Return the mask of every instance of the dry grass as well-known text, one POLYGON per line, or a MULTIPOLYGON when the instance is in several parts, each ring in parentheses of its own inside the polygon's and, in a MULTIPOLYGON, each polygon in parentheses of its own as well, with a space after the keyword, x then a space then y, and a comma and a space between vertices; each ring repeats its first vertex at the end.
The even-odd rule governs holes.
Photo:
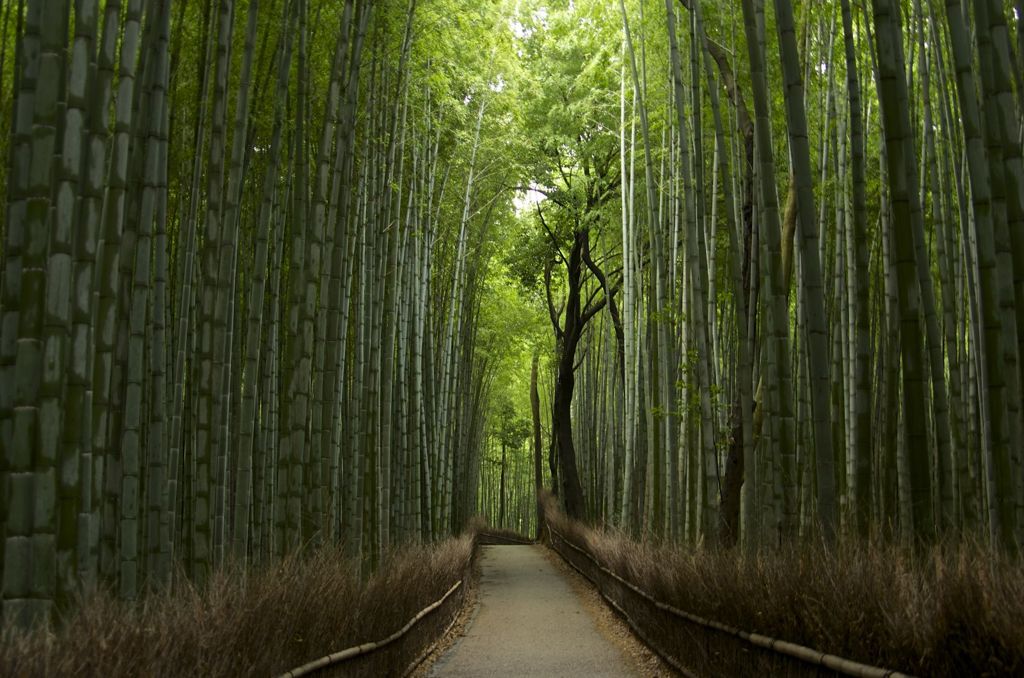
POLYGON ((832 550, 808 545, 742 557, 738 552, 665 546, 637 542, 620 533, 594 530, 571 522, 556 512, 551 523, 571 540, 591 553, 605 566, 662 601, 692 613, 746 630, 801 644, 853 660, 924 676, 989 676, 1024 675, 1024 564, 974 542, 949 543, 918 553, 889 544, 846 542, 832 550))
MULTIPOLYGON (((122 676, 273 676, 337 650, 390 636, 423 608, 439 598, 468 571, 473 552, 473 536, 466 536, 427 547, 409 547, 390 555, 376 575, 361 583, 357 568, 336 549, 325 549, 307 558, 294 558, 244 578, 228 567, 202 592, 182 586, 173 594, 155 593, 132 605, 105 594, 95 596, 77 609, 56 632, 37 631, 26 635, 6 628, 0 641, 0 676, 72 675, 111 678, 122 676)), ((399 675, 450 621, 462 596, 456 596, 402 640, 337 672, 343 675, 399 675)))
POLYGON ((485 538, 488 536, 502 540, 510 540, 516 542, 533 542, 533 538, 513 530, 494 526, 487 524, 483 519, 479 517, 470 522, 471 529, 485 538))

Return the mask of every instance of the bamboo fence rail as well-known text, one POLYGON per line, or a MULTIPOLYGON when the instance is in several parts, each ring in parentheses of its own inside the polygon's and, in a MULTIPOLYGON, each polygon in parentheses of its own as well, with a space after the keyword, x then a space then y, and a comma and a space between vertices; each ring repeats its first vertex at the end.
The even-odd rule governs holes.
MULTIPOLYGON (((762 650, 799 661, 806 665, 830 670, 836 674, 858 678, 912 678, 906 674, 885 668, 868 665, 794 643, 747 631, 690 613, 660 601, 600 563, 588 551, 573 543, 547 522, 548 531, 562 543, 584 556, 601 572, 654 607, 674 617, 736 639, 762 650)), ((638 635, 660 656, 685 675, 694 675, 663 648, 657 646, 631 616, 626 613, 621 604, 612 600, 596 580, 579 567, 551 541, 553 548, 568 563, 594 584, 601 594, 626 620, 638 635)))
POLYGON ((314 673, 323 669, 366 654, 377 651, 398 640, 410 631, 414 626, 431 613, 437 609, 462 586, 464 580, 460 579, 438 600, 422 610, 400 629, 388 637, 380 641, 366 643, 339 651, 325 656, 284 673, 278 678, 296 678, 314 673))

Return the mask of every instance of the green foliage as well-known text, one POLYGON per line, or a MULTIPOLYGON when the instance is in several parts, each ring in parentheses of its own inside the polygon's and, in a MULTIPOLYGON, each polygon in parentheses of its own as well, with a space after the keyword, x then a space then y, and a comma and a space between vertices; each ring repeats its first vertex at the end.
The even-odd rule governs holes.
POLYGON ((478 352, 489 365, 493 375, 491 385, 491 409, 503 417, 505 412, 511 412, 519 419, 530 420, 529 400, 530 366, 534 353, 546 353, 550 342, 550 328, 540 299, 525 289, 511 277, 508 270, 500 264, 494 264, 483 286, 478 327, 478 352))
POLYGON ((575 181, 595 160, 613 157, 618 152, 619 84, 619 47, 621 39, 610 3, 579 3, 556 9, 535 0, 521 3, 513 20, 524 72, 522 90, 525 123, 528 127, 535 151, 533 178, 553 190, 552 200, 564 205, 579 205, 586 187, 575 181))

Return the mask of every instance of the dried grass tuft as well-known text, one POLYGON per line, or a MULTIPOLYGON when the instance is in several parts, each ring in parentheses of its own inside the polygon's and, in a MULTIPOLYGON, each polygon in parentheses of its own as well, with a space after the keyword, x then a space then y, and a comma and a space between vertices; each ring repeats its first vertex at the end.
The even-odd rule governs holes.
POLYGON ((511 529, 493 526, 486 523, 483 518, 477 517, 471 523, 472 528, 483 538, 491 537, 500 540, 509 540, 515 542, 533 542, 533 538, 511 529))
MULTIPOLYGON (((121 601, 103 592, 82 603, 55 631, 40 630, 28 633, 6 628, 0 637, 0 675, 21 676, 77 675, 110 678, 134 676, 272 676, 346 647, 385 638, 403 626, 416 613, 439 598, 466 573, 473 554, 473 536, 469 535, 428 546, 407 547, 388 555, 376 574, 361 582, 358 564, 346 559, 339 549, 327 548, 307 557, 294 557, 246 576, 236 567, 224 567, 202 592, 184 584, 172 592, 153 593, 134 603, 121 601)), ((380 652, 370 661, 363 661, 342 675, 392 675, 403 670, 448 620, 427 620, 418 635, 380 652)))
POLYGON ((640 543, 615 530, 598 530, 567 520, 548 500, 548 518, 559 532, 594 556, 602 564, 664 602, 697 615, 864 663, 926 676, 1024 676, 1024 563, 973 540, 943 543, 921 552, 887 543, 847 540, 830 550, 819 544, 802 544, 745 555, 737 551, 640 543))

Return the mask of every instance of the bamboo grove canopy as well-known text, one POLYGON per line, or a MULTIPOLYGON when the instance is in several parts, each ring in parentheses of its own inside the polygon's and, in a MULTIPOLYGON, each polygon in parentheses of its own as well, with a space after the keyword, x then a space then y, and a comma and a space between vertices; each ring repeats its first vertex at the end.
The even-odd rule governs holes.
POLYGON ((253 567, 332 543, 372 568, 389 549, 456 533, 477 512, 505 527, 533 531, 535 487, 552 484, 568 514, 657 539, 761 548, 802 538, 883 537, 917 544, 972 533, 1013 552, 1024 535, 1024 157, 1024 4, 1019 0, 615 0, 4 0, 0 10, 0 148, 0 412, 3 617, 23 625, 49 618, 103 585, 130 600, 186 576, 199 586, 228 561, 253 567))

